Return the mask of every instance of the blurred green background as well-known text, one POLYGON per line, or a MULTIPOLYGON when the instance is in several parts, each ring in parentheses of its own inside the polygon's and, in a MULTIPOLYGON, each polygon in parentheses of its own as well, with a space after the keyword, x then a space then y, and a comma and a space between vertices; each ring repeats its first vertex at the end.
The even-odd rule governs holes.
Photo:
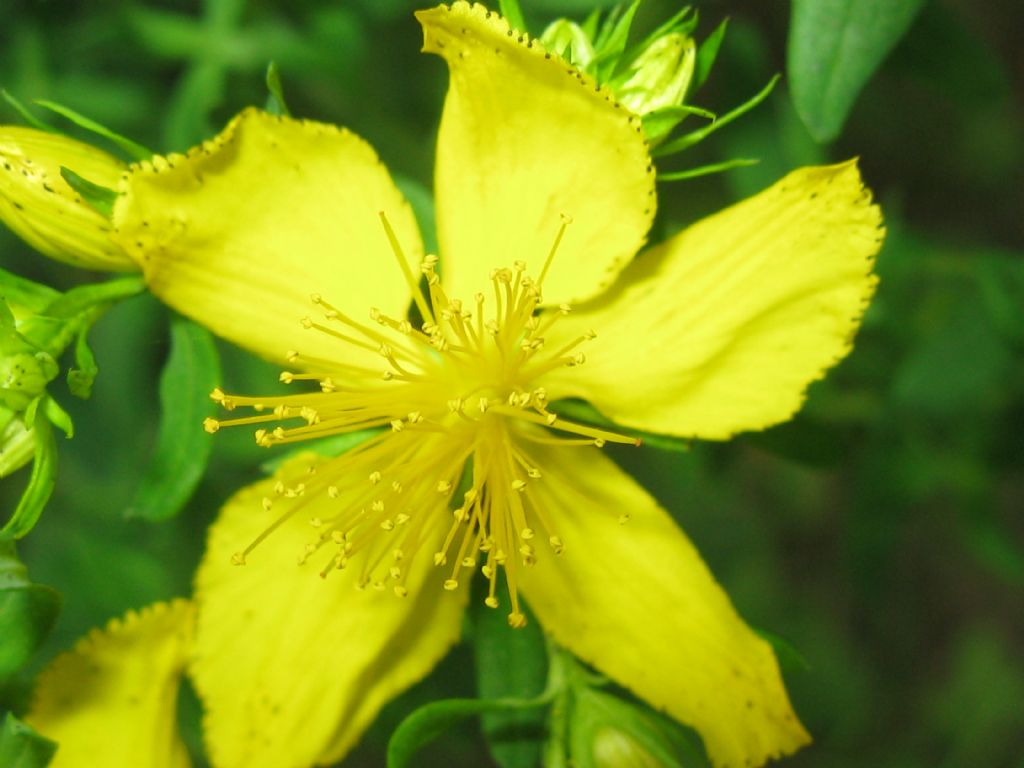
MULTIPOLYGON (((612 453, 672 510, 750 622, 787 639, 800 655, 783 661, 790 695, 816 742, 783 766, 930 768, 1024 765, 1024 239, 1024 16, 1018 0, 932 0, 865 88, 837 142, 815 144, 793 108, 785 79, 765 104, 664 170, 754 155, 761 164, 722 175, 662 185, 658 228, 665 234, 762 187, 797 165, 859 156, 866 180, 883 207, 889 234, 877 266, 882 282, 850 358, 811 391, 807 406, 792 423, 723 444, 696 444, 686 454, 620 451, 612 453)), ((293 114, 346 125, 369 139, 406 187, 429 190, 434 138, 447 79, 442 61, 418 53, 421 37, 408 0, 105 2, 6 0, 0 5, 0 84, 21 99, 45 98, 68 105, 158 151, 180 150, 218 130, 240 107, 265 103, 264 68, 276 60, 293 114)), ((159 408, 156 382, 167 351, 167 311, 146 295, 121 305, 97 325, 92 336, 100 373, 91 401, 68 398, 59 379, 50 389, 72 412, 79 434, 61 444, 59 486, 41 522, 19 549, 34 580, 60 589, 65 603, 55 631, 31 670, 1 694, 4 707, 23 705, 32 671, 95 624, 156 599, 188 594, 209 521, 228 494, 255 476, 266 457, 243 431, 218 435, 210 470, 184 515, 160 525, 123 519, 154 439, 159 408)), ((776 72, 785 72, 790 5, 782 2, 698 0, 703 37, 726 15, 732 20, 719 63, 695 103, 721 113, 751 96, 776 72)), ((389 708, 345 766, 378 766, 389 730, 415 705, 439 697, 474 694, 465 646, 435 674, 389 708)), ((0 228, 0 265, 62 289, 98 278, 43 259, 0 228)), ((472 723, 448 734, 426 753, 424 764, 486 765, 484 745, 472 723)), ((276 371, 224 346, 225 388, 264 392, 276 371)), ((596 5, 586 0, 522 0, 533 33, 559 14, 581 16, 596 5)), ((637 27, 648 30, 681 6, 666 0, 646 0, 637 27)), ((2 509, 11 509, 25 479, 18 475, 0 485, 2 509)), ((196 704, 185 697, 183 718, 194 724, 196 704)))

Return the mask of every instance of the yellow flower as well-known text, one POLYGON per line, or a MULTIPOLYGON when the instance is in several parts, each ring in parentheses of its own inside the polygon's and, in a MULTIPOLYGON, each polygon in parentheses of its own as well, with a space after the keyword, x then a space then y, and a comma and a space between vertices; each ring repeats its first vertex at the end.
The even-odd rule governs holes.
MULTIPOLYGON (((686 537, 656 501, 599 450, 606 441, 632 442, 630 429, 712 440, 784 421, 799 408, 807 385, 845 355, 876 281, 870 270, 882 238, 881 218, 852 163, 796 171, 763 193, 696 224, 638 257, 655 210, 654 174, 639 119, 600 87, 480 6, 460 2, 419 13, 427 50, 446 59, 451 79, 438 139, 435 187, 440 258, 425 256, 413 214, 369 145, 348 131, 246 110, 220 136, 190 152, 132 166, 114 211, 115 239, 141 267, 152 291, 176 309, 261 355, 289 361, 286 382, 314 381, 319 391, 261 398, 215 394, 225 408, 247 415, 206 425, 257 424, 260 444, 273 445, 372 428, 380 431, 338 458, 301 455, 230 500, 214 525, 196 582, 197 624, 191 675, 206 708, 204 728, 213 765, 285 768, 331 763, 345 755, 385 702, 425 675, 458 637, 470 574, 479 569, 489 582, 488 605, 502 604, 514 626, 523 622, 521 595, 555 640, 646 701, 699 731, 715 766, 759 765, 809 742, 792 710, 771 648, 742 621, 686 537), (572 397, 587 400, 622 427, 609 432, 557 417, 548 404, 572 397)), ((34 726, 59 739, 38 717, 34 726)))

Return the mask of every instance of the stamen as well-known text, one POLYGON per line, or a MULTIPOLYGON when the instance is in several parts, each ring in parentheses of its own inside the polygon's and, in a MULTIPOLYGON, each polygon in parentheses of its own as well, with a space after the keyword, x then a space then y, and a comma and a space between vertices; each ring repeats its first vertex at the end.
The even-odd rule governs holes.
POLYGON ((396 235, 388 220, 384 211, 380 211, 379 215, 393 253, 397 260, 407 283, 412 293, 413 299, 423 318, 430 322, 434 323, 434 317, 419 287, 419 282, 412 273, 396 235))

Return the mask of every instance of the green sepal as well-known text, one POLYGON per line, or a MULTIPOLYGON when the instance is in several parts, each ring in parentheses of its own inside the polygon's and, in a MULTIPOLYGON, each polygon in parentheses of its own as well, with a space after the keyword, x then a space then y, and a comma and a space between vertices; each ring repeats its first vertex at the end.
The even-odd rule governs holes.
POLYGON ((692 441, 681 438, 643 431, 619 425, 608 419, 589 403, 575 399, 564 399, 552 402, 549 406, 549 410, 572 421, 576 421, 639 439, 643 445, 661 450, 672 452, 688 452, 692 441))
POLYGON ((618 6, 614 8, 606 19, 594 43, 595 58, 588 68, 599 83, 607 82, 613 76, 622 60, 630 29, 641 0, 633 0, 625 10, 618 6))
POLYGON ((605 768, 613 764, 673 768, 702 768, 709 765, 698 744, 679 737, 674 723, 641 705, 631 703, 611 694, 588 687, 574 690, 569 736, 570 764, 578 768, 605 768), (619 751, 601 752, 609 746, 601 740, 614 740, 636 751, 631 755, 619 751))
POLYGON ((159 385, 161 412, 155 450, 133 499, 124 515, 154 521, 167 519, 176 515, 190 499, 205 471, 213 443, 201 424, 216 408, 208 396, 221 379, 219 355, 212 337, 206 329, 183 317, 175 316, 171 324, 170 353, 162 371, 159 385))
MULTIPOLYGON (((485 606, 481 594, 472 604, 474 652, 478 693, 482 699, 533 699, 545 690, 548 673, 547 645, 539 625, 524 606, 527 622, 524 628, 510 629, 505 612, 485 606)), ((504 710, 483 713, 481 717, 483 733, 495 761, 503 768, 532 768, 540 763, 545 737, 545 710, 534 709, 504 710)))
POLYGON ((279 69, 275 61, 271 60, 268 64, 266 71, 265 78, 266 85, 269 92, 265 108, 268 113, 276 115, 291 116, 291 112, 284 97, 282 82, 279 69))
POLYGON ((128 138, 114 132, 102 125, 66 106, 47 100, 34 100, 35 104, 62 116, 81 128, 107 139, 118 147, 134 160, 146 160, 152 157, 154 153, 148 149, 128 138))
MULTIPOLYGON (((27 570, 17 557, 13 540, 0 537, 0 685, 10 679, 12 675, 22 668, 49 635, 60 609, 61 598, 57 591, 44 585, 34 584, 29 580, 27 570)), ((0 765, 8 765, 0 760, 0 765)))
POLYGON ((718 117, 713 112, 697 107, 683 104, 667 106, 648 112, 641 116, 644 134, 650 145, 655 146, 666 136, 687 116, 694 115, 713 121, 718 117))
POLYGON ((85 203, 101 214, 109 219, 112 215, 114 203, 119 195, 116 191, 90 181, 81 176, 69 168, 61 165, 60 174, 67 184, 81 196, 85 203))
POLYGON ((32 728, 18 720, 12 713, 8 713, 0 730, 0 764, 6 768, 44 768, 48 766, 57 749, 57 744, 37 734, 32 728))
POLYGON ((727 30, 728 19, 724 19, 719 25, 698 47, 693 77, 689 91, 691 93, 701 86, 708 78, 712 69, 727 30))
POLYGON ((73 395, 82 399, 88 399, 92 393, 92 389, 98 370, 95 359, 87 340, 87 329, 83 328, 79 333, 75 346, 75 362, 77 367, 68 370, 67 375, 68 388, 73 395))
POLYGON ((114 303, 142 292, 146 288, 142 276, 129 276, 99 283, 76 287, 60 295, 38 314, 23 321, 18 328, 22 336, 36 346, 58 358, 84 328, 88 328, 114 303))
POLYGON ((687 6, 677 12, 648 35, 639 43, 628 50, 622 58, 626 61, 632 61, 659 39, 669 34, 680 34, 690 37, 696 28, 699 17, 697 12, 687 6))
POLYGON ((511 28, 525 33, 528 32, 523 14, 518 0, 499 0, 499 7, 500 13, 508 22, 511 28))
POLYGON ((35 313, 42 310, 60 296, 59 292, 47 286, 35 282, 9 272, 0 267, 0 302, 24 308, 35 313))
POLYGON ((46 123, 31 113, 24 104, 5 89, 0 89, 0 95, 19 115, 29 126, 37 130, 49 133, 61 133, 58 129, 46 123))
POLYGON ((741 167, 747 167, 758 164, 761 160, 754 158, 736 158, 730 160, 679 171, 664 173, 658 173, 656 179, 661 182, 685 180, 727 171, 741 167))
POLYGON ((57 451, 51 423, 45 418, 39 418, 35 412, 39 399, 32 403, 32 414, 26 409, 26 424, 31 426, 34 436, 34 458, 28 484, 19 501, 14 513, 0 531, 0 537, 19 539, 26 535, 34 527, 54 488, 57 469, 57 451))
MULTIPOLYGON (((45 394, 40 401, 44 416, 53 425, 60 429, 65 435, 69 439, 74 436, 74 429, 72 420, 70 416, 57 402, 53 397, 45 394)), ((34 427, 34 421, 30 423, 34 427)))
POLYGON ((401 722, 390 738, 387 750, 387 768, 404 768, 412 764, 412 759, 418 750, 461 721, 486 712, 525 710, 541 707, 548 703, 548 696, 542 696, 531 700, 511 699, 452 699, 431 702, 414 711, 401 722))
POLYGON ((651 154, 655 157, 660 157, 680 152, 698 143, 711 134, 745 114, 764 101, 773 90, 779 79, 779 75, 774 75, 764 88, 747 101, 719 118, 713 123, 655 147, 651 154))
POLYGON ((339 456, 356 447, 367 440, 381 433, 382 429, 366 429, 310 441, 304 441, 301 447, 285 451, 261 463, 260 468, 265 474, 272 474, 289 461, 299 455, 311 451, 325 457, 334 457, 339 456))
POLYGON ((767 630, 752 627, 755 633, 770 644, 783 670, 808 672, 811 668, 811 664, 801 652, 788 639, 767 630))

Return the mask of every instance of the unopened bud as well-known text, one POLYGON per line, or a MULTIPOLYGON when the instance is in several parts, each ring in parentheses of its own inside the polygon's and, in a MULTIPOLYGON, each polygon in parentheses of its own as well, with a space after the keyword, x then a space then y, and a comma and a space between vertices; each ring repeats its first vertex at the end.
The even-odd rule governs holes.
POLYGON ((32 247, 48 257, 83 268, 107 271, 136 271, 137 267, 122 249, 110 240, 110 221, 87 203, 65 180, 61 173, 62 165, 93 185, 115 190, 125 166, 116 158, 83 142, 56 134, 20 126, 0 126, 0 219, 32 247))

